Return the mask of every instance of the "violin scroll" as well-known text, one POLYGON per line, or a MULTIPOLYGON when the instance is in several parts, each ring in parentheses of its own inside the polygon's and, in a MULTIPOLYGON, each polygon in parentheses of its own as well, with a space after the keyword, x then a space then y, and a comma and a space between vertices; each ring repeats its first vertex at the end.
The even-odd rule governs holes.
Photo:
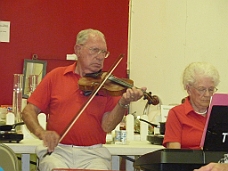
POLYGON ((152 93, 150 92, 148 93, 144 92, 144 98, 142 99, 147 100, 148 100, 148 104, 152 104, 155 105, 159 104, 159 100, 158 96, 154 95, 152 97, 152 93))

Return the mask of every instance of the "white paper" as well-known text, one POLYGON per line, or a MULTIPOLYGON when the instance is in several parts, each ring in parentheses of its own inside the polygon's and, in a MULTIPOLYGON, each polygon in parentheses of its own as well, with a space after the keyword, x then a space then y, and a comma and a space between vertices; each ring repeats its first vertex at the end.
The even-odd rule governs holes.
POLYGON ((10 22, 8 21, 0 21, 0 42, 9 42, 10 38, 10 22))
POLYGON ((176 105, 161 105, 161 122, 166 122, 169 110, 175 106, 176 105))

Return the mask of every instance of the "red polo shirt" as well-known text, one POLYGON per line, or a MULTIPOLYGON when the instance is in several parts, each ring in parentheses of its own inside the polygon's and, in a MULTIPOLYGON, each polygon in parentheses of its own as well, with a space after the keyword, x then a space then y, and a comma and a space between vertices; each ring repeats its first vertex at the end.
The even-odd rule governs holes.
POLYGON ((169 142, 178 142, 181 144, 181 148, 186 149, 184 148, 198 149, 200 148, 200 144, 202 135, 206 121, 207 117, 202 116, 194 112, 189 100, 189 97, 187 97, 184 103, 174 107, 169 111, 166 123, 166 129, 163 144, 166 148, 166 143, 169 142))
MULTIPOLYGON (((79 88, 78 83, 79 78, 80 80, 80 75, 74 73, 76 63, 66 67, 60 67, 53 70, 47 74, 29 98, 28 102, 33 104, 40 108, 44 113, 48 114, 47 123, 47 129, 56 131, 60 135, 62 135, 71 123, 75 116, 88 100, 88 96, 84 96, 79 88)), ((71 144, 81 146, 88 146, 92 145, 106 142, 106 134, 101 127, 101 123, 104 113, 111 111, 117 103, 120 97, 102 96, 95 96, 85 110, 74 124, 65 137, 60 143, 67 144, 71 144)))

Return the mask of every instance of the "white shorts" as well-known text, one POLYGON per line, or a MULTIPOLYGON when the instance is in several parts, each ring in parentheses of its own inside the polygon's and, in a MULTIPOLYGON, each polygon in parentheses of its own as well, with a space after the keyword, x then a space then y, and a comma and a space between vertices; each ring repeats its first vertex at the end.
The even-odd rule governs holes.
POLYGON ((103 147, 102 144, 98 144, 90 146, 75 146, 71 145, 59 144, 51 155, 45 155, 47 152, 47 148, 43 146, 38 146, 36 150, 36 153, 39 159, 38 166, 39 170, 42 171, 50 171, 54 168, 65 168, 84 169, 111 170, 111 155, 107 148, 103 147))

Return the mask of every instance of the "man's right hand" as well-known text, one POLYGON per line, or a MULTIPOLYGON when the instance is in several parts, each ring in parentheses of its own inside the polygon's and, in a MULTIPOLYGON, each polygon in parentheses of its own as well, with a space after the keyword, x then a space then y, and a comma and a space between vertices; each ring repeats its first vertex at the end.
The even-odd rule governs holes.
POLYGON ((45 130, 41 132, 40 136, 39 136, 41 140, 43 140, 44 147, 45 145, 48 149, 48 152, 53 152, 55 147, 58 145, 60 137, 55 131, 53 131, 45 130))

